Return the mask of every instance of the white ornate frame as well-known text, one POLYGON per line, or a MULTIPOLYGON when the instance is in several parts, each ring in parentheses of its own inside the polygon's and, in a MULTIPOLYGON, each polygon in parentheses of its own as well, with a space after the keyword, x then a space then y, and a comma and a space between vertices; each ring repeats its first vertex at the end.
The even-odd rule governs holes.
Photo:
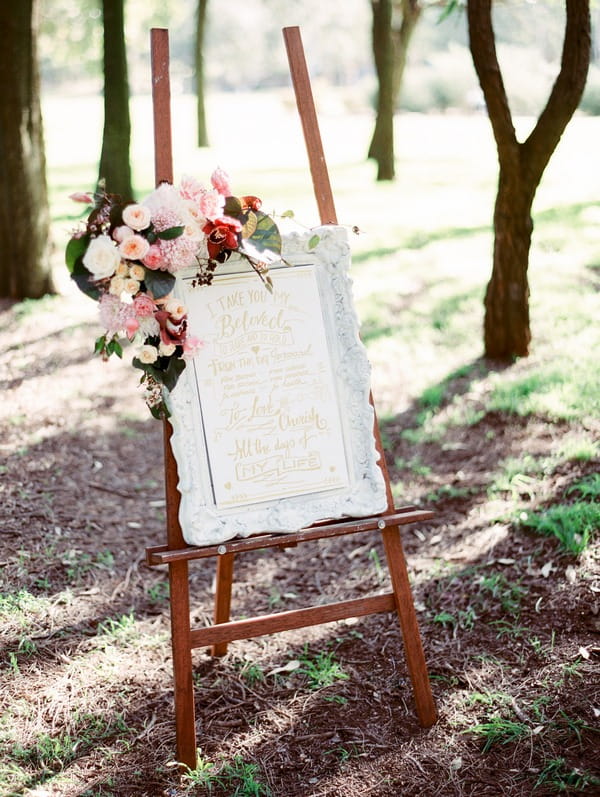
MULTIPOLYGON (((374 437, 374 411, 370 401, 370 367, 365 349, 358 335, 359 323, 353 307, 349 274, 350 250, 346 229, 335 226, 324 226, 307 233, 286 235, 283 240, 284 268, 314 264, 323 317, 332 372, 336 385, 349 482, 345 488, 315 492, 224 509, 217 506, 212 485, 209 455, 205 441, 200 395, 190 362, 169 397, 173 433, 171 443, 178 468, 178 488, 181 496, 180 521, 184 538, 190 545, 212 545, 238 536, 245 537, 255 533, 295 531, 323 520, 374 515, 384 512, 387 506, 386 489, 374 437), (316 235, 319 243, 312 248, 316 235)), ((184 302, 191 286, 195 268, 178 273, 176 293, 184 302)), ((233 256, 226 264, 219 266, 218 273, 236 273, 251 268, 242 257, 233 256)), ((278 267, 271 267, 273 283, 277 284, 278 267)))

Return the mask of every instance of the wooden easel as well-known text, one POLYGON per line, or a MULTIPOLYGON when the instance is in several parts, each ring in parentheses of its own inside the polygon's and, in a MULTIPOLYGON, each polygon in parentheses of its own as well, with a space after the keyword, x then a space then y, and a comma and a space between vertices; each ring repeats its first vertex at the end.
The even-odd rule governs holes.
MULTIPOLYGON (((149 566, 168 565, 169 574, 177 754, 177 761, 193 769, 196 765, 196 741, 191 650, 209 645, 213 656, 224 656, 229 642, 343 619, 393 611, 398 612, 408 670, 412 683, 418 720, 423 727, 430 727, 437 719, 410 586, 399 527, 431 518, 433 513, 410 506, 395 509, 378 427, 375 419, 374 434, 387 489, 387 509, 382 515, 315 526, 284 535, 264 534, 207 547, 190 546, 184 541, 179 521, 179 502, 177 467, 171 448, 171 425, 164 423, 164 444, 167 521, 167 544, 148 548, 145 553, 149 566), (297 546, 298 543, 373 530, 381 531, 393 590, 387 594, 282 612, 236 621, 229 620, 235 555, 255 549, 297 546), (213 626, 193 630, 190 624, 189 561, 216 557, 216 588, 213 626)), ((337 221, 299 29, 293 26, 283 31, 321 222, 326 225, 337 221)), ((168 30, 152 29, 151 46, 156 184, 173 181, 170 104, 168 30)))

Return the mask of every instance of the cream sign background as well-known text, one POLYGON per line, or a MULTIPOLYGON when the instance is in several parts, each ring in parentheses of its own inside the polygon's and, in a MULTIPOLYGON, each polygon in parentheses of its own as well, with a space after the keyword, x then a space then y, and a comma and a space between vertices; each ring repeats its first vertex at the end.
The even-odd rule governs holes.
POLYGON ((377 459, 373 436, 373 411, 369 403, 369 368, 351 301, 348 271, 350 259, 345 230, 334 227, 319 228, 320 243, 314 252, 307 247, 311 235, 289 236, 284 243, 286 265, 271 271, 275 291, 271 295, 241 257, 219 268, 211 287, 191 287, 193 271, 178 278, 178 293, 188 307, 190 329, 205 345, 184 372, 172 396, 173 449, 178 465, 182 531, 187 542, 200 546, 263 531, 293 531, 322 519, 375 514, 386 508, 385 487, 377 459))
POLYGON ((209 289, 196 293, 201 312, 191 312, 193 331, 205 344, 193 365, 201 403, 215 500, 218 509, 348 486, 348 475, 338 402, 330 363, 320 299, 313 265, 276 271, 274 293, 270 294, 258 281, 254 272, 217 277, 209 289))

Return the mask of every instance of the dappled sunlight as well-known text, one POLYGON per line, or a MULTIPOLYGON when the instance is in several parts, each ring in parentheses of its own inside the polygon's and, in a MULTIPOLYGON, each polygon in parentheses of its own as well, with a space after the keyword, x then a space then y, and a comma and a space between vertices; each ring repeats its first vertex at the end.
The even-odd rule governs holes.
MULTIPOLYGON (((577 556, 520 521, 557 504, 593 503, 599 438, 597 392, 599 217, 597 175, 589 162, 600 134, 600 119, 577 116, 567 129, 538 191, 530 266, 533 354, 507 366, 483 360, 483 296, 491 272, 497 164, 495 147, 487 115, 399 113, 396 122, 397 181, 379 185, 365 157, 373 122, 369 108, 350 93, 316 84, 315 97, 339 221, 351 229, 353 290, 372 369, 372 385, 396 501, 433 509, 433 519, 401 530, 440 721, 426 732, 416 722, 398 619, 394 614, 340 622, 234 643, 219 661, 200 648, 192 653, 199 741, 204 759, 257 761, 275 794, 403 793, 402 788, 463 793, 470 783, 498 788, 497 772, 515 768, 509 784, 532 786, 549 757, 565 754, 573 768, 594 745, 585 726, 567 735, 561 712, 582 723, 591 721, 592 643, 598 624, 596 543, 577 556), (497 714, 519 721, 526 716, 524 739, 482 754, 483 740, 472 729, 497 714), (348 677, 317 688, 297 665, 330 657, 348 677)), ((13 781, 45 794, 185 793, 174 769, 165 768, 175 755, 167 573, 144 565, 144 547, 165 541, 162 426, 148 417, 130 347, 106 364, 92 354, 100 330, 95 303, 80 295, 63 266, 63 252, 80 210, 67 195, 94 188, 102 127, 101 97, 46 97, 44 106, 58 296, 2 310, 0 332, 5 400, 0 408, 4 553, 2 559, 3 696, 7 706, 1 734, 19 769, 13 781)), ((238 186, 262 196, 267 212, 295 211, 287 229, 315 226, 318 216, 292 88, 208 96, 211 148, 195 147, 195 103, 177 84, 173 101, 175 173, 202 177, 221 165, 238 186)), ((360 535, 236 558, 232 613, 236 619, 390 591, 380 536, 360 535)), ((133 97, 132 161, 138 195, 154 184, 151 100, 148 95, 133 97)), ((214 566, 190 566, 193 625, 201 627, 212 622, 214 566)), ((532 119, 518 119, 520 133, 532 119)))

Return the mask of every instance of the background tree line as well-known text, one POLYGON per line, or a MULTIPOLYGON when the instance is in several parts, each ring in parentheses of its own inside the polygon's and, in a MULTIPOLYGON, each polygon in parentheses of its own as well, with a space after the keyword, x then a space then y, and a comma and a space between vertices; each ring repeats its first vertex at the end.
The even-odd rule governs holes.
MULTIPOLYGON (((15 9, 1 11, 9 39, 11 90, 3 92, 5 115, 0 133, 7 157, 6 176, 21 183, 20 195, 32 203, 30 216, 36 218, 36 245, 31 239, 23 252, 13 234, 11 255, 0 270, 0 294, 17 298, 40 295, 51 287, 44 254, 48 223, 38 69, 40 61, 47 84, 61 85, 76 67, 78 83, 92 85, 104 74, 105 123, 99 175, 111 190, 133 198, 129 167, 129 69, 136 86, 136 62, 141 57, 147 70, 147 46, 138 42, 150 27, 163 25, 171 29, 174 79, 185 91, 196 77, 200 145, 206 142, 202 96, 203 81, 222 90, 257 89, 289 83, 281 40, 280 24, 301 24, 305 40, 310 42, 312 77, 359 89, 369 78, 377 114, 369 155, 378 162, 378 179, 394 179, 393 125, 410 41, 417 38, 417 22, 435 10, 435 25, 429 17, 427 53, 432 58, 451 45, 466 48, 466 35, 481 87, 481 99, 474 79, 468 92, 474 103, 486 103, 499 153, 500 181, 494 221, 496 236, 493 274, 486 297, 485 354, 503 358, 527 354, 529 339, 527 264, 532 225, 531 206, 543 171, 583 93, 592 50, 589 0, 540 4, 541 15, 534 27, 521 26, 516 38, 529 45, 524 29, 536 39, 536 57, 549 62, 556 56, 558 28, 565 27, 560 74, 530 138, 522 144, 516 141, 506 90, 497 68, 497 47, 503 40, 507 9, 497 2, 492 26, 492 1, 467 2, 467 16, 455 14, 441 26, 439 5, 420 0, 372 0, 369 7, 358 0, 325 4, 312 0, 302 4, 300 20, 287 20, 289 5, 282 0, 229 4, 227 14, 222 14, 216 5, 202 0, 195 7, 195 24, 190 25, 190 10, 171 2, 157 4, 154 0, 60 0, 40 6, 39 0, 28 0, 15 9), (9 136, 23 115, 27 116, 29 141, 27 145, 35 158, 12 157, 25 143, 9 136), (372 52, 377 80, 374 88, 364 38, 369 10, 372 52), (102 70, 98 67, 97 45, 102 42, 102 70), (44 44, 42 57, 38 59, 38 34, 44 44), (443 27, 445 37, 443 45, 438 38, 443 27), (51 57, 45 47, 52 40, 51 57)), ((0 194, 0 244, 12 237, 8 190, 0 194)), ((448 9, 463 5, 455 0, 448 0, 448 9)))

